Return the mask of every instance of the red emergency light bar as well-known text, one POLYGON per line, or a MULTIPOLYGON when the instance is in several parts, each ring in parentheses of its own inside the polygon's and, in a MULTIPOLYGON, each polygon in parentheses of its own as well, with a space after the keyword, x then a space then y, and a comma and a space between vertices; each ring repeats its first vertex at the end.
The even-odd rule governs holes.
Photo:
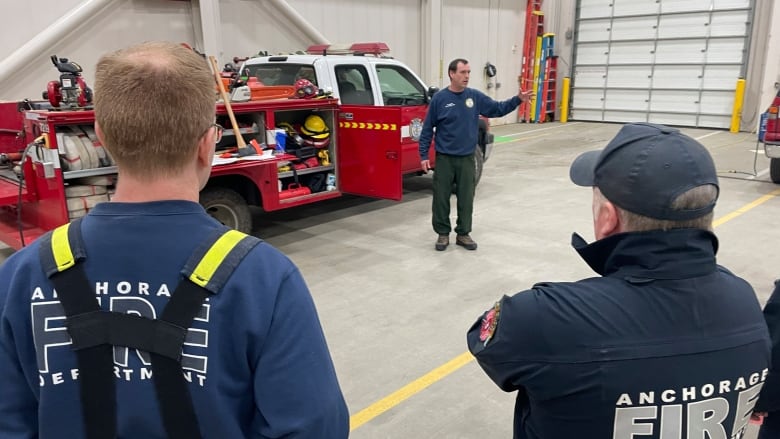
POLYGON ((378 42, 370 42, 366 43, 355 43, 348 45, 322 44, 313 45, 308 48, 306 52, 310 54, 318 55, 323 54, 354 54, 359 53, 366 54, 370 54, 378 56, 382 54, 390 52, 390 49, 386 43, 378 42))

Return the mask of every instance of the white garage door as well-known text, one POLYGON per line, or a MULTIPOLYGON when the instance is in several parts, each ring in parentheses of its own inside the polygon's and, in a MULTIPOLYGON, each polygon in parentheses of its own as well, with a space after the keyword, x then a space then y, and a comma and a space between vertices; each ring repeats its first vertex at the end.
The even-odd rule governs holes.
POLYGON ((737 80, 744 75, 747 58, 753 6, 752 0, 579 0, 572 87, 572 118, 577 120, 618 122, 641 121, 683 126, 729 128, 737 80))

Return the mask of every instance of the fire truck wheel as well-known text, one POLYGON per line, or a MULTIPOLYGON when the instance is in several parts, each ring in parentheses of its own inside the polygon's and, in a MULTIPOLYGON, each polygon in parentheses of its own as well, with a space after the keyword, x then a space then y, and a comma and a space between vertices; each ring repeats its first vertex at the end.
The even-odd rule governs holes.
POLYGON ((770 162, 770 176, 772 181, 777 184, 780 184, 780 158, 772 158, 770 162))
POLYGON ((209 214, 221 223, 238 231, 249 234, 252 230, 252 220, 250 210, 245 200, 240 194, 233 190, 221 187, 205 188, 200 194, 200 203, 209 214))
POLYGON ((481 146, 477 145, 475 156, 475 186, 478 185, 480 180, 483 169, 484 161, 484 154, 481 146))

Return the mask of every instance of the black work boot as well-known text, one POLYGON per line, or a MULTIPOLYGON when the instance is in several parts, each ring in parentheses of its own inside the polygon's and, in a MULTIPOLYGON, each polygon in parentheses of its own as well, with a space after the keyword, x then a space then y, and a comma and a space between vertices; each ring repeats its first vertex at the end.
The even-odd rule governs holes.
POLYGON ((477 250, 477 243, 467 234, 465 235, 458 235, 456 239, 456 244, 463 247, 468 250, 477 250))
POLYGON ((437 240, 435 245, 435 249, 438 251, 444 251, 447 247, 449 244, 449 235, 447 234, 440 234, 437 240))

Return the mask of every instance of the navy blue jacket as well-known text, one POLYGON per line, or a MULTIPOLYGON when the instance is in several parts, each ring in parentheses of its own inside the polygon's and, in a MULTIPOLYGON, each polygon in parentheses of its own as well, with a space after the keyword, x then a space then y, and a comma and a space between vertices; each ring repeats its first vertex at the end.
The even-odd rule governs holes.
MULTIPOLYGON (((266 243, 260 243, 247 253, 220 292, 210 296, 187 334, 181 362, 203 438, 347 438, 349 429, 349 416, 310 292, 299 270, 287 257, 266 243)), ((8 258, 0 268, 0 439, 55 438, 84 438, 77 360, 64 325, 64 313, 52 285, 42 269, 39 257, 40 239, 8 258)), ((204 238, 221 225, 208 215, 200 204, 188 201, 164 201, 145 203, 101 203, 84 218, 82 228, 87 257, 82 264, 103 308, 156 318, 182 278, 180 271, 204 238)), ((116 346, 114 359, 118 431, 117 438, 165 438, 147 353, 116 346)))
POLYGON ((517 95, 505 101, 497 102, 478 90, 467 88, 461 92, 457 93, 445 88, 436 93, 431 100, 419 140, 419 148, 421 160, 428 160, 431 141, 434 140, 435 148, 437 153, 459 156, 466 156, 474 154, 478 139, 478 121, 480 115, 487 117, 502 117, 517 108, 520 103, 520 99, 517 95), (436 130, 434 139, 434 127, 436 130))
MULTIPOLYGON (((766 304, 764 310, 764 316, 769 328, 773 346, 772 349, 772 363, 771 372, 762 391, 760 400, 755 407, 756 411, 765 412, 774 412, 770 417, 780 417, 780 280, 775 282, 775 289, 766 304)), ((775 422, 780 424, 780 419, 775 422)))
POLYGON ((528 439, 589 438, 731 438, 745 428, 769 367, 769 337, 756 296, 749 284, 716 264, 717 239, 710 232, 692 229, 617 234, 588 245, 576 234, 571 243, 594 270, 603 276, 572 283, 542 283, 511 297, 503 297, 493 310, 478 320, 467 334, 469 347, 486 373, 505 391, 517 391, 514 437, 528 439))

